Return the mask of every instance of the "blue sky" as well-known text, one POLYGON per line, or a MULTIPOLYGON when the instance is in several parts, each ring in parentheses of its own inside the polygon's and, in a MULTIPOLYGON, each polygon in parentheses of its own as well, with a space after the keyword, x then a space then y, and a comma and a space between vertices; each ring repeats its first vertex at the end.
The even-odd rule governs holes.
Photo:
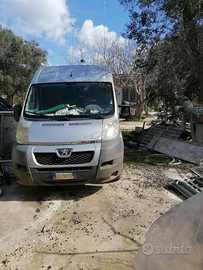
POLYGON ((119 40, 120 36, 125 30, 125 26, 129 21, 128 13, 125 11, 125 7, 120 5, 118 0, 34 0, 0 0, 0 24, 4 27, 11 28, 16 35, 23 36, 24 39, 29 40, 34 39, 39 42, 41 48, 49 52, 48 59, 50 65, 59 65, 66 64, 63 55, 70 59, 72 56, 72 43, 74 48, 74 49, 81 44, 84 46, 93 44, 93 40, 99 35, 105 35, 106 38, 114 40, 119 40))

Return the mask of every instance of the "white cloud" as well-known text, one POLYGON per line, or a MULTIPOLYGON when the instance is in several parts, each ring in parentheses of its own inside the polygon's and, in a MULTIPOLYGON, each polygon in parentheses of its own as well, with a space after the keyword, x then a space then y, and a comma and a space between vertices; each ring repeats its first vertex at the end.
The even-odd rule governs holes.
POLYGON ((107 27, 103 26, 104 25, 94 26, 92 20, 86 20, 83 25, 79 33, 78 34, 78 39, 85 44, 89 46, 96 46, 104 44, 104 38, 105 36, 105 40, 108 41, 109 44, 117 39, 117 34, 114 32, 109 32, 107 27))
POLYGON ((1 0, 1 6, 3 15, 8 19, 12 19, 14 22, 11 27, 14 31, 18 32, 22 32, 36 36, 40 36, 44 33, 46 34, 46 38, 55 42, 59 42, 59 44, 64 45, 65 41, 64 37, 67 33, 71 32, 72 25, 70 24, 74 23, 75 19, 70 18, 70 14, 65 0, 1 0))
POLYGON ((72 55, 74 59, 74 62, 79 60, 83 58, 87 61, 85 62, 91 61, 89 62, 93 61, 92 59, 96 57, 95 61, 101 63, 103 59, 103 51, 104 47, 108 49, 115 45, 119 47, 122 47, 126 45, 126 40, 122 37, 118 37, 116 33, 116 32, 111 31, 110 33, 106 26, 102 25, 95 26, 92 20, 85 20, 80 31, 76 32, 74 32, 74 44, 77 45, 72 48, 71 46, 67 51, 67 56, 68 62, 72 62, 72 55))
POLYGON ((117 43, 121 46, 126 44, 126 39, 125 39, 121 36, 120 36, 117 41, 117 43))

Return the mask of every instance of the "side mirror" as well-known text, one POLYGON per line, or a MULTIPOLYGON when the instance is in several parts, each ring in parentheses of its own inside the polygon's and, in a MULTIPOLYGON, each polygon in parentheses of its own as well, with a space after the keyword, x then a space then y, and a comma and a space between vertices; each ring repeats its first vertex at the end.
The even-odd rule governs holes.
POLYGON ((131 117, 131 112, 130 103, 127 101, 122 101, 121 105, 119 105, 119 108, 121 108, 120 117, 121 118, 127 119, 131 117))
POLYGON ((13 109, 14 111, 14 117, 15 121, 17 121, 18 123, 19 120, 22 109, 22 108, 21 104, 16 104, 13 109))

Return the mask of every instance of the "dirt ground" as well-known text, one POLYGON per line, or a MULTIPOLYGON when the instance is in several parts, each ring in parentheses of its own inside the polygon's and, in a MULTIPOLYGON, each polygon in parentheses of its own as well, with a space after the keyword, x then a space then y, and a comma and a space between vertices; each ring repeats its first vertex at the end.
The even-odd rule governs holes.
POLYGON ((145 166, 138 163, 132 163, 126 162, 135 154, 132 149, 125 149, 125 161, 122 178, 117 182, 100 186, 91 185, 61 188, 49 187, 30 187, 22 186, 12 180, 10 185, 1 186, 3 193, 0 197, 0 269, 27 270, 33 270, 50 269, 57 270, 61 269, 76 270, 127 270, 133 269, 132 262, 135 255, 144 242, 146 232, 154 221, 177 204, 181 203, 182 198, 163 188, 174 179, 183 180, 188 177, 192 176, 190 169, 198 166, 187 164, 173 167, 151 166, 145 166))
MULTIPOLYGON (((145 234, 154 221, 169 210, 175 205, 181 203, 184 198, 164 188, 171 182, 175 180, 183 180, 189 177, 194 176, 190 170, 192 168, 201 174, 202 168, 188 163, 172 167, 157 166, 142 164, 139 158, 141 151, 125 146, 125 153, 123 173, 121 179, 114 183, 96 186, 92 185, 69 187, 28 187, 19 185, 13 178, 9 185, 1 186, 3 192, 0 198, 0 269, 15 270, 40 270, 50 269, 57 270, 61 269, 70 270, 133 270, 132 261, 145 240, 145 234)), ((123 130, 131 130, 135 129, 135 124, 124 121, 120 123, 123 130)), ((143 123, 138 121, 137 126, 142 127, 143 123)), ((154 118, 150 118, 145 122, 149 122, 154 118)))

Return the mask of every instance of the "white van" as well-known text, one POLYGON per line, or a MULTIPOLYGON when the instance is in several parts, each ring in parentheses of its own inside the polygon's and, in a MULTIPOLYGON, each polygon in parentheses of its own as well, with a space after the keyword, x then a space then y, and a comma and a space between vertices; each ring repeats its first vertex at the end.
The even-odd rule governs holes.
POLYGON ((12 153, 13 171, 18 183, 31 186, 36 185, 45 185, 49 186, 60 185, 79 185, 89 183, 103 183, 113 181, 119 179, 122 170, 123 162, 123 141, 119 126, 119 114, 111 71, 109 67, 105 66, 87 65, 51 66, 38 69, 33 78, 27 93, 23 107, 19 104, 14 107, 14 118, 19 121, 16 134, 16 140, 13 145, 12 153))

